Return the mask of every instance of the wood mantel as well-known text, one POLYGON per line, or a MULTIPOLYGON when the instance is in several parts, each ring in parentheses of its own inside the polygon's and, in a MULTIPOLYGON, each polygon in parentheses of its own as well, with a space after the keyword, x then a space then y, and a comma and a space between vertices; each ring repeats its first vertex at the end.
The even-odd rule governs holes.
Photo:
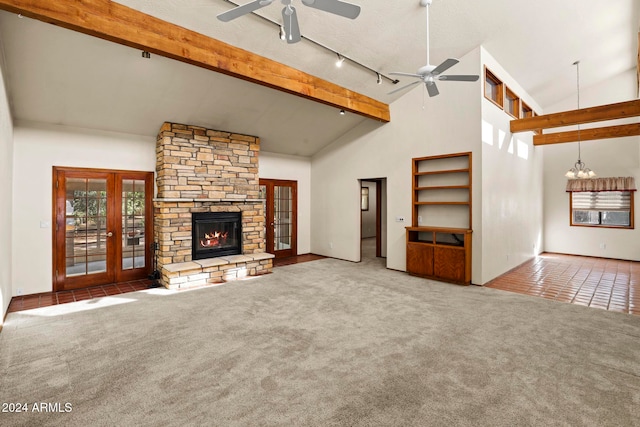
POLYGON ((109 0, 0 0, 0 9, 19 14, 75 31, 145 51, 255 83, 383 122, 390 122, 390 113, 388 105, 340 86, 266 58, 124 6, 109 0))

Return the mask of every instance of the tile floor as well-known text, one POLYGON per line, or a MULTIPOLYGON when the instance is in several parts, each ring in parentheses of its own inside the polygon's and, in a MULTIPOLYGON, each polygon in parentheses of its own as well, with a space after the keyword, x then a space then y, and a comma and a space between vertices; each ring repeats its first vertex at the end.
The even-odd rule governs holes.
POLYGON ((640 262, 546 253, 544 253, 489 282, 485 286, 528 295, 537 296, 553 300, 613 311, 640 315, 640 262))
POLYGON ((133 281, 74 290, 44 293, 31 295, 13 297, 8 308, 7 312, 14 312, 42 307, 108 296, 122 294, 147 289, 153 286, 154 282, 147 279, 133 281))

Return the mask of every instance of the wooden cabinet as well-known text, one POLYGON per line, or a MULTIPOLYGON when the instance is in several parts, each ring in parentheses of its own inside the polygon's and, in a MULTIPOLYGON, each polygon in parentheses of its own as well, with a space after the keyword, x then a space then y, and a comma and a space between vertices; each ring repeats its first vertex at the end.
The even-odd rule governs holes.
POLYGON ((472 209, 471 152, 437 156, 412 158, 412 226, 406 228, 406 263, 407 272, 414 275, 463 284, 471 284, 471 215, 472 209))
POLYGON ((472 231, 467 229, 420 227, 406 227, 407 243, 407 272, 413 275, 462 284, 471 284, 471 237, 472 231))
POLYGON ((432 245, 427 245, 421 242, 413 242, 407 241, 407 249, 406 253, 407 261, 407 271, 418 276, 434 276, 434 265, 433 261, 434 253, 434 249, 432 245))

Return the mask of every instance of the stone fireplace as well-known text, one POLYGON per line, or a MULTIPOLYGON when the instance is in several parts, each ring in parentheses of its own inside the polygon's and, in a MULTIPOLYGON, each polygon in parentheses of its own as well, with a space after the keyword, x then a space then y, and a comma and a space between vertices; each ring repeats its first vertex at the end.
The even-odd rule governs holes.
POLYGON ((259 198, 258 158, 260 146, 259 138, 250 136, 167 122, 161 128, 157 139, 156 152, 156 174, 157 196, 154 200, 154 231, 158 249, 156 254, 161 283, 167 288, 181 289, 271 272, 273 255, 265 253, 265 215, 264 200, 259 198), (198 230, 196 223, 197 218, 209 218, 209 224, 198 230), (210 223, 216 216, 220 219, 215 226, 210 223), (236 228, 230 224, 231 218, 236 218, 236 228))

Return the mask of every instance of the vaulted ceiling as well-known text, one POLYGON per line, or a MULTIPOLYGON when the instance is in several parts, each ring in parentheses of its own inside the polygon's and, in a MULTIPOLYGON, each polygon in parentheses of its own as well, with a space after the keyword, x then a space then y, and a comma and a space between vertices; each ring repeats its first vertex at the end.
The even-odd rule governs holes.
MULTIPOLYGON (((156 55, 145 60, 140 51, 7 12, 0 12, 0 41, 13 119, 155 136, 163 121, 174 121, 260 136, 265 151, 310 156, 367 118, 349 113, 341 117, 335 108, 156 55)), ((482 44, 543 108, 575 94, 575 70, 571 63, 581 59, 581 84, 584 88, 636 68, 640 2, 633 0, 589 1, 433 0, 430 23, 431 63, 437 64, 449 57, 460 57, 482 44)), ((335 68, 335 54, 306 40, 290 46, 279 39, 277 26, 255 16, 244 16, 226 24, 216 19, 216 15, 235 6, 227 0, 120 0, 120 4, 290 66, 388 104, 404 94, 387 95, 396 87, 386 79, 378 86, 376 72, 415 71, 426 63, 426 15, 418 0, 391 2, 387 0, 350 1, 363 7, 360 16, 353 21, 309 8, 295 0, 302 35, 369 67, 370 71, 347 60, 342 68, 335 68)), ((256 12, 274 22, 281 22, 281 5, 276 2, 256 12)), ((451 73, 479 73, 478 64, 459 63, 451 73)), ((440 96, 426 100, 435 103, 447 95, 446 81, 440 85, 440 96)), ((412 80, 401 78, 400 86, 412 80)))

